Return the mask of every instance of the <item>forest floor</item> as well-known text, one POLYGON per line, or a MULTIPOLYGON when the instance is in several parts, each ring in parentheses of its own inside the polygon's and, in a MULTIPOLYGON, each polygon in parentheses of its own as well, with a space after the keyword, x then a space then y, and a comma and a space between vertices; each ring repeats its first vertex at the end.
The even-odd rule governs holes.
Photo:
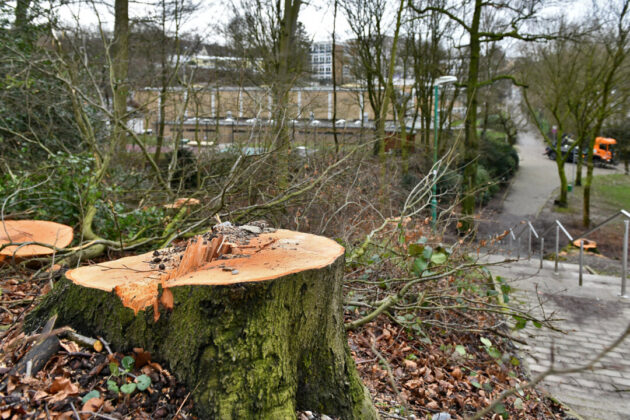
MULTIPOLYGON (((449 276, 434 284, 427 284, 415 292, 421 295, 439 290, 444 309, 427 306, 424 310, 420 307, 410 311, 401 309, 388 316, 381 316, 357 331, 349 333, 349 343, 360 373, 382 417, 397 419, 460 419, 472 417, 507 389, 524 386, 529 379, 527 371, 523 368, 518 351, 511 339, 510 329, 504 315, 481 310, 474 304, 464 311, 446 309, 455 302, 473 302, 484 289, 480 278, 470 277, 464 280, 449 276)), ((483 418, 554 419, 570 419, 561 406, 544 394, 534 389, 525 389, 506 399, 483 418)), ((362 308, 349 306, 346 310, 347 320, 362 316, 362 308)), ((352 277, 357 280, 366 278, 365 272, 353 272, 352 277)), ((381 273, 371 272, 367 276, 378 277, 381 273)), ((347 284, 353 288, 352 278, 347 284)))
MULTIPOLYGON (((481 311, 417 310, 413 312, 405 310, 396 315, 381 316, 348 335, 348 341, 360 374, 383 418, 406 419, 431 418, 439 413, 448 413, 455 419, 464 418, 486 406, 504 390, 526 383, 527 378, 505 328, 495 334, 488 333, 486 328, 502 323, 497 315, 481 311)), ((20 359, 47 335, 25 336, 21 328, 21 322, 40 297, 49 290, 52 280, 61 276, 61 272, 35 274, 31 271, 11 271, 6 266, 0 279, 2 311, 0 315, 0 419, 49 419, 196 418, 190 392, 166 369, 151 359, 151 355, 139 348, 126 355, 109 348, 98 349, 82 346, 64 337, 64 331, 52 331, 61 338, 61 346, 49 359, 42 370, 34 376, 17 375, 11 370, 20 359), (144 374, 151 379, 149 387, 142 390, 138 387, 127 394, 122 387, 144 374)), ((509 398, 485 418, 553 419, 566 418, 558 405, 537 391, 527 389, 509 398)), ((350 291, 354 282, 381 275, 398 275, 393 267, 384 266, 385 271, 355 270, 346 279, 350 291)), ((453 285, 456 280, 452 276, 441 280, 439 287, 452 292, 452 298, 462 297, 453 285)), ((346 306, 346 319, 351 320, 361 316, 365 308, 350 306, 346 306)), ((297 414, 299 419, 327 418, 320 414, 300 410, 297 414)))

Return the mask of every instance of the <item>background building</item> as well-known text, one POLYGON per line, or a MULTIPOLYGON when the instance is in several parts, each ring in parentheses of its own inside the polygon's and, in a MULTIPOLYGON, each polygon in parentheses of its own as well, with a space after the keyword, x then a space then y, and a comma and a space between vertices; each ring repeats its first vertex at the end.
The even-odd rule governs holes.
MULTIPOLYGON (((333 76, 333 54, 332 41, 324 41, 322 42, 313 42, 310 48, 309 55, 309 59, 311 67, 312 77, 323 83, 328 83, 332 82, 333 76)), ((335 80, 337 84, 341 85, 352 81, 351 75, 349 69, 349 57, 345 43, 337 43, 335 47, 335 80)))

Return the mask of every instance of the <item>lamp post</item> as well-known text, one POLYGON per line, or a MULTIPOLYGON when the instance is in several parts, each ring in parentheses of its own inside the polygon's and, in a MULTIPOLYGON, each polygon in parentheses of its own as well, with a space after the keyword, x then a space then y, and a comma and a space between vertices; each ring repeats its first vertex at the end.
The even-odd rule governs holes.
MULTIPOLYGON (((433 164, 434 168, 438 159, 438 136, 439 114, 439 85, 456 82, 457 78, 454 76, 443 76, 436 79, 433 84, 434 88, 434 149, 433 164)), ((434 176, 432 188, 432 197, 431 201, 432 213, 432 229, 435 230, 437 219, 437 189, 436 185, 437 171, 435 168, 432 175, 434 176)))

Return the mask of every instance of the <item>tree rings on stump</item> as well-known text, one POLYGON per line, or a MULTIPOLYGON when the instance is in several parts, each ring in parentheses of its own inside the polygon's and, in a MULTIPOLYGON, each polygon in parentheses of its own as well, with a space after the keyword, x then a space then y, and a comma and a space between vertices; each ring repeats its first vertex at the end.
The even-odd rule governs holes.
POLYGON ((120 350, 142 347, 170 366, 171 370, 193 390, 196 411, 203 418, 237 419, 244 418, 294 418, 296 409, 312 410, 349 419, 370 419, 378 417, 361 382, 348 348, 343 322, 342 289, 344 249, 334 241, 318 236, 285 230, 272 230, 257 226, 234 227, 221 223, 209 233, 192 239, 186 245, 70 270, 27 320, 27 327, 36 328, 53 313, 58 315, 58 325, 69 325, 88 336, 102 335, 120 350))

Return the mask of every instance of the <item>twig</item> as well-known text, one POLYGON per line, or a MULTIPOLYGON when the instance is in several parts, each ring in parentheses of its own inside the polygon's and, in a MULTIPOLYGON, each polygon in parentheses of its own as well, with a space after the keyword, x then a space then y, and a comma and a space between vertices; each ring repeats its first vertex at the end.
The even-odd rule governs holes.
MULTIPOLYGON (((189 392, 184 399, 178 408, 178 409, 173 418, 174 419, 177 417, 187 400, 191 394, 191 392, 189 392)), ((192 392, 195 392, 199 385, 199 382, 195 387, 192 392)))
POLYGON ((31 378, 32 367, 33 363, 32 360, 29 360, 27 363, 26 368, 25 377, 29 378, 30 376, 31 378))
POLYGON ((396 419, 403 420, 407 420, 407 418, 395 414, 384 412, 386 411, 379 410, 379 413, 381 416, 396 419))
POLYGON ((108 342, 104 340, 101 336, 97 336, 97 337, 103 344, 110 355, 113 354, 113 353, 110 347, 108 342))
POLYGON ((119 420, 118 418, 95 412, 89 411, 80 411, 77 413, 82 414, 88 414, 95 417, 102 418, 108 420, 119 420))
POLYGON ((86 357, 88 358, 92 357, 93 354, 85 352, 67 352, 68 357, 69 356, 78 357, 86 357))
POLYGON ((398 398, 402 404, 405 408, 406 412, 410 412, 408 407, 407 402, 402 396, 396 384, 394 376, 389 363, 376 348, 374 339, 371 344, 371 348, 373 352, 384 365, 388 374, 388 378, 391 385, 398 398))
POLYGON ((77 420, 81 420, 81 419, 73 403, 71 401, 70 403, 71 407, 73 412, 74 412, 75 415, 77 420))

